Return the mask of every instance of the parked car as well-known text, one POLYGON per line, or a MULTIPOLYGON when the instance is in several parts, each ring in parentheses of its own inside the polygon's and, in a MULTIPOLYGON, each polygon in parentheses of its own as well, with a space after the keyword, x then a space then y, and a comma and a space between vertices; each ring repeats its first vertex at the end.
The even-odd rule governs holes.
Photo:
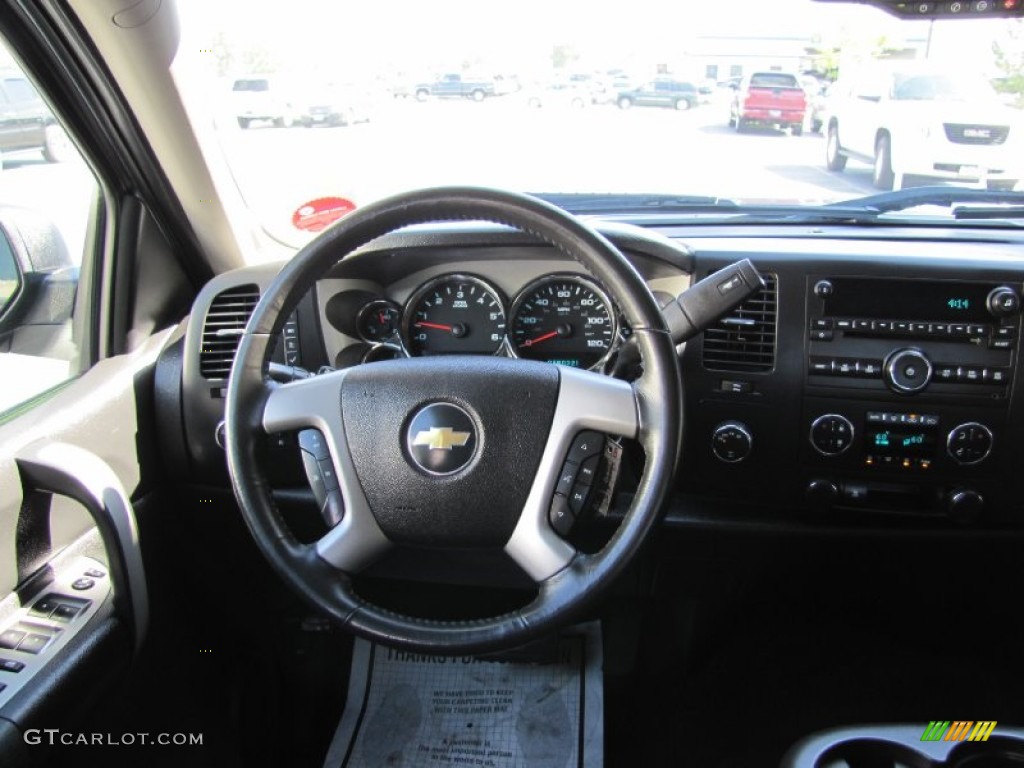
POLYGON ((880 189, 900 188, 908 175, 985 184, 991 188, 1012 189, 1024 175, 1024 123, 1021 113, 1001 103, 987 80, 980 75, 959 71, 935 69, 926 64, 904 63, 898 66, 873 67, 837 84, 833 94, 827 134, 826 165, 831 171, 843 171, 850 157, 873 165, 873 184, 880 189))
POLYGON ((524 91, 527 106, 534 108, 568 108, 581 109, 589 105, 592 101, 590 91, 571 82, 556 82, 531 88, 524 91))
POLYGON ((449 73, 441 76, 433 82, 418 84, 415 88, 415 95, 418 101, 423 101, 430 97, 445 98, 468 98, 478 102, 498 94, 497 86, 493 79, 467 76, 459 73, 449 73))
POLYGON ((622 109, 626 109, 636 106, 644 106, 667 107, 679 110, 687 110, 698 105, 700 99, 697 87, 693 83, 668 79, 656 79, 638 87, 620 92, 617 101, 618 106, 622 109))
POLYGON ((741 132, 754 125, 773 127, 780 130, 787 129, 794 135, 801 135, 808 102, 804 88, 795 74, 774 72, 756 72, 743 79, 734 92, 730 108, 729 125, 741 132))
POLYGON ((301 111, 296 102, 297 98, 296 89, 280 78, 261 74, 237 77, 231 81, 231 94, 234 114, 240 128, 247 129, 256 121, 268 121, 279 127, 289 127, 301 118, 301 111))
POLYGON ((341 126, 370 121, 372 111, 372 99, 366 91, 356 86, 348 85, 329 84, 307 95, 305 105, 301 110, 299 121, 303 126, 309 127, 315 125, 341 126))
POLYGON ((48 162, 57 162, 67 158, 69 145, 67 136, 63 128, 57 124, 49 108, 29 81, 22 74, 15 72, 0 73, 0 153, 7 153, 38 150, 48 162))

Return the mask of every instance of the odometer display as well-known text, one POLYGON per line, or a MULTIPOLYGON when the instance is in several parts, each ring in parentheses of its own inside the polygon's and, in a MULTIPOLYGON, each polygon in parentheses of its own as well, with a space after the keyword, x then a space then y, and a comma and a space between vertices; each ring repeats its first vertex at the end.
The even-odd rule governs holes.
POLYGON ((407 308, 403 327, 406 346, 410 356, 421 356, 449 354, 494 354, 500 349, 505 337, 506 320, 501 298, 487 283, 475 277, 456 275, 450 275, 430 282, 417 291, 407 308))
POLYGON ((510 340, 518 357, 587 369, 595 367, 608 355, 615 337, 615 322, 609 302, 595 285, 585 279, 574 276, 557 276, 544 279, 526 288, 520 295, 513 308, 510 340))

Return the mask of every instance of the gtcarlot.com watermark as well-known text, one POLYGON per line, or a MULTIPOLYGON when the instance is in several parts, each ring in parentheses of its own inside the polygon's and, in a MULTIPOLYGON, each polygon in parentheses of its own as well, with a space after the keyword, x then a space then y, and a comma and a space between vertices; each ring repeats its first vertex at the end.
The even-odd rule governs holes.
POLYGON ((201 746, 203 742, 203 733, 152 733, 146 732, 104 733, 79 733, 64 731, 57 729, 29 729, 24 732, 24 740, 28 745, 103 746, 137 746, 141 745, 178 746, 201 746))

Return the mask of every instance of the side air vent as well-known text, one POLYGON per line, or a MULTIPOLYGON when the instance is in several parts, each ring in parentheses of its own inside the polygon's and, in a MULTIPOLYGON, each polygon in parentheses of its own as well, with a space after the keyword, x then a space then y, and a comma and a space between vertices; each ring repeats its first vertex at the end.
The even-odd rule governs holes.
POLYGON ((217 295, 211 303, 203 328, 200 358, 200 372, 203 377, 209 379, 225 379, 230 372, 241 335, 259 299, 258 285, 250 284, 229 289, 217 295))
POLYGON ((716 324, 705 331, 703 342, 703 364, 706 369, 727 372, 767 372, 772 370, 775 362, 777 299, 777 279, 775 275, 763 274, 766 285, 764 289, 744 302, 716 324))

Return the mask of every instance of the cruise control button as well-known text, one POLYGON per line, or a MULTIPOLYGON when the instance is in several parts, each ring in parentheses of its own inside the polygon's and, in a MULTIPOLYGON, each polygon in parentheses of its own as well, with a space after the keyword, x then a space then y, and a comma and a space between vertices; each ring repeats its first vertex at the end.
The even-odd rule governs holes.
POLYGON ((72 589, 80 591, 91 589, 95 584, 94 579, 82 577, 71 583, 72 589))
POLYGON ((0 648, 15 649, 24 638, 26 634, 24 631, 13 629, 8 629, 0 634, 0 648))
POLYGON ((549 511, 549 522, 552 528, 561 536, 565 537, 570 533, 575 522, 572 512, 570 510, 567 497, 560 494, 554 494, 549 511))
POLYGON ((12 659, 0 658, 0 670, 12 673, 17 673, 23 670, 25 666, 24 662, 19 661, 12 659))
POLYGON ((585 459, 591 456, 600 454, 603 450, 604 446, 604 438, 600 433, 588 430, 579 433, 574 439, 568 455, 567 460, 577 463, 581 463, 585 459))
POLYGON ((566 461, 563 465, 556 484, 555 492, 564 495, 568 495, 576 480, 578 465, 573 462, 566 461))
POLYGON ((37 633, 29 633, 20 643, 17 650, 22 652, 29 653, 34 655, 40 653, 46 646, 52 638, 51 636, 37 633))
POLYGON ((318 460, 308 451, 303 450, 300 452, 306 475, 318 507, 322 508, 327 491, 324 480, 318 460))

